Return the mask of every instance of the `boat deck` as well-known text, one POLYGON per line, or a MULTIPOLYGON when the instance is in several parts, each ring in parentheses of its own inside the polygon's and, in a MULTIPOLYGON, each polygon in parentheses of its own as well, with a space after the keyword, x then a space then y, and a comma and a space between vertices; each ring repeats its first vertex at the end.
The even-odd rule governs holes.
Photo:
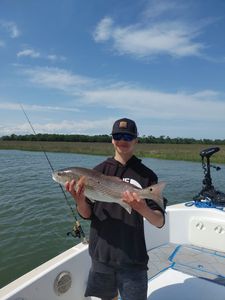
POLYGON ((210 300, 214 299, 221 300, 225 300, 225 253, 190 245, 179 245, 170 243, 149 251, 149 268, 148 275, 149 279, 148 288, 148 299, 154 300, 163 299, 199 299, 210 300))
MULTIPOLYGON (((148 285, 148 300, 172 300, 176 299, 189 300, 201 300, 199 299, 210 300, 216 299, 219 300, 225 300, 225 253, 211 250, 197 246, 187 245, 181 245, 169 243, 148 251, 149 256, 148 285)), ((91 298, 95 300, 99 298, 91 298)))
MULTIPOLYGON (((218 210, 188 207, 183 204, 178 204, 167 208, 167 216, 164 228, 159 230, 146 221, 145 225, 146 239, 146 244, 151 250, 149 251, 148 292, 148 300, 202 300, 225 300, 225 225, 224 212, 218 210), (179 244, 170 243, 176 240, 179 244), (151 247, 155 244, 155 248, 151 247)), ((88 252, 88 245, 80 243, 40 266, 0 290, 0 299, 5 300, 27 299, 38 300, 54 300, 60 298, 66 300, 78 299, 80 300, 84 298, 84 292, 91 261, 88 252), (70 287, 66 292, 62 293, 58 290, 65 287, 70 287)), ((94 300, 100 298, 90 297, 85 299, 94 300)))

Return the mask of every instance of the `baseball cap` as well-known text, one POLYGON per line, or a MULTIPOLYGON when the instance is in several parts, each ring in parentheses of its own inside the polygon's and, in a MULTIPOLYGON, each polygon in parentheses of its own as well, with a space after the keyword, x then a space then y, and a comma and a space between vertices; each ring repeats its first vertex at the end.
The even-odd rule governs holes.
POLYGON ((112 129, 112 134, 123 133, 130 134, 134 136, 135 137, 137 137, 138 134, 137 129, 136 123, 133 120, 125 118, 123 118, 116 121, 115 122, 112 129))

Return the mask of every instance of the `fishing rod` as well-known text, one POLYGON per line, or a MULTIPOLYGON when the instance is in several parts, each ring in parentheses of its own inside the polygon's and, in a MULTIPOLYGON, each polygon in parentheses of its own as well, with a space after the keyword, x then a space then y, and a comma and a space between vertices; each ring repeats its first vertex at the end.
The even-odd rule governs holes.
MULTIPOLYGON (((79 220, 78 220, 74 211, 71 205, 70 204, 66 194, 64 190, 60 184, 58 184, 64 196, 64 198, 67 204, 70 209, 75 220, 75 223, 72 229, 72 231, 68 232, 67 235, 68 236, 70 235, 74 237, 74 238, 79 237, 79 238, 83 237, 83 242, 85 243, 87 242, 85 234, 80 224, 79 220)), ((22 104, 20 102, 20 105, 21 109, 25 116, 31 128, 31 129, 35 136, 37 140, 38 141, 36 132, 27 114, 24 109, 22 104)), ((54 169, 48 156, 46 152, 42 146, 40 142, 39 145, 39 146, 41 150, 44 154, 47 161, 50 167, 52 172, 54 172, 54 169)))

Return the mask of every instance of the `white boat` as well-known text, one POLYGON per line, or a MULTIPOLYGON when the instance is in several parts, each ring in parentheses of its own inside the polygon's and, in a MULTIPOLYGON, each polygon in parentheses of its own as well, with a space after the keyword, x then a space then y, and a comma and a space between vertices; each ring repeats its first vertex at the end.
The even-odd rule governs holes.
MULTIPOLYGON (((146 243, 149 255, 149 264, 148 299, 153 300, 173 300, 177 299, 188 300, 200 299, 209 300, 225 300, 225 208, 220 205, 214 205, 214 207, 206 207, 206 205, 194 205, 199 203, 204 204, 206 199, 202 201, 184 203, 168 206, 166 212, 166 220, 165 225, 162 229, 158 229, 145 221, 145 231, 146 243)), ((4 287, 0 291, 0 300, 7 300, 85 300, 83 299, 94 300, 99 299, 95 297, 84 298, 84 292, 90 266, 90 260, 88 252, 88 245, 84 243, 80 243, 40 266, 4 287)), ((205 179, 211 179, 208 167, 205 179)), ((209 167, 209 156, 212 155, 207 152, 208 165, 209 167)), ((222 192, 219 196, 225 196, 222 192)))

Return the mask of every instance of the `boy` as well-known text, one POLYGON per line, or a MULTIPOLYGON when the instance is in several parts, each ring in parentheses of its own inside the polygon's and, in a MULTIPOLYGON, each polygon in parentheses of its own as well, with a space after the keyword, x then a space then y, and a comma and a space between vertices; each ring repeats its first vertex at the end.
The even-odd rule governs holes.
MULTIPOLYGON (((74 190, 75 181, 66 183, 66 188, 72 195, 76 201, 78 213, 84 218, 91 220, 89 247, 89 252, 92 260, 92 264, 89 275, 85 296, 95 296, 105 300, 112 300, 119 292, 123 300, 147 300, 147 269, 148 257, 145 243, 144 232, 143 217, 156 227, 161 228, 164 224, 164 212, 157 204, 150 200, 140 199, 136 193, 131 193, 127 190, 123 195, 123 201, 129 204, 132 209, 131 215, 123 208, 119 204, 102 202, 97 201, 92 204, 84 195, 84 185, 79 181, 77 191, 74 190)), ((116 176, 140 188, 144 188, 158 182, 157 175, 150 169, 141 163, 141 160, 134 155, 134 149, 137 142, 137 127, 134 121, 123 117, 115 122, 112 129, 112 143, 115 150, 115 154, 113 158, 109 158, 94 168, 96 170, 110 176, 116 176)))

